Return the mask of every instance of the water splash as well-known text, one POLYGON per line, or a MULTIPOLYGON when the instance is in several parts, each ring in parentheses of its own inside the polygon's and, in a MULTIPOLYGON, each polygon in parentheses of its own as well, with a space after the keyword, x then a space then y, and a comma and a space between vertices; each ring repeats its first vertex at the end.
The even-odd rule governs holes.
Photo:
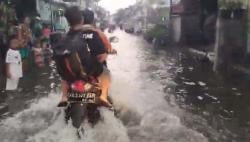
MULTIPOLYGON (((113 81, 111 92, 115 105, 119 110, 119 119, 115 117, 111 112, 101 108, 101 114, 105 120, 99 123, 92 129, 86 122, 84 125, 85 131, 83 139, 79 140, 76 135, 76 130, 70 125, 65 124, 63 111, 57 108, 56 105, 59 100, 59 96, 52 93, 47 97, 38 100, 38 102, 31 104, 30 108, 23 111, 10 118, 3 121, 0 126, 0 136, 3 142, 77 142, 134 142, 207 142, 207 139, 200 133, 186 127, 181 123, 179 115, 183 112, 177 108, 170 107, 164 98, 165 94, 161 83, 153 80, 150 77, 150 71, 143 71, 140 69, 149 69, 146 67, 154 64, 160 68, 164 68, 165 65, 160 62, 153 60, 158 57, 145 58, 151 55, 145 49, 145 44, 141 39, 132 37, 126 34, 118 32, 120 42, 114 46, 118 51, 118 56, 110 57, 110 63, 109 67, 112 71, 113 81), (152 64, 146 64, 146 61, 152 62, 152 64)), ((159 72, 160 76, 169 77, 168 72, 159 72)))
MULTIPOLYGON (((131 142, 162 142, 160 141, 169 142, 207 142, 208 140, 200 133, 185 127, 181 122, 178 113, 182 113, 181 109, 170 107, 164 99, 165 94, 163 91, 161 82, 155 81, 149 77, 152 71, 148 69, 146 73, 140 68, 147 69, 153 65, 161 69, 157 74, 171 78, 171 74, 166 71, 164 61, 158 58, 162 56, 152 57, 146 48, 141 39, 128 37, 130 36, 123 35, 120 39, 127 39, 125 40, 120 40, 120 44, 124 47, 117 47, 118 53, 123 53, 118 56, 111 59, 110 69, 112 70, 113 81, 112 88, 112 94, 115 104, 122 110, 121 114, 121 118, 126 125, 131 142), (148 60, 148 55, 150 58, 146 65, 144 60, 148 60), (120 64, 126 60, 126 65, 122 65, 120 64), (138 54, 146 56, 146 57, 141 56, 138 59, 138 54), (131 45, 131 43, 136 43, 136 45, 131 45), (125 41, 131 41, 129 43, 125 41), (119 67, 119 70, 116 68, 119 67)), ((164 84, 170 84, 171 80, 169 80, 164 84)))
POLYGON ((76 129, 72 127, 70 123, 66 125, 64 118, 64 114, 63 110, 57 108, 55 104, 59 101, 58 95, 52 94, 47 97, 42 99, 35 103, 31 104, 30 108, 19 113, 14 116, 3 121, 0 126, 1 131, 0 136, 4 142, 18 142, 22 141, 29 142, 65 142, 91 141, 102 141, 106 142, 110 141, 117 142, 128 142, 129 139, 127 135, 126 128, 122 125, 121 121, 114 117, 113 113, 105 109, 101 109, 101 114, 105 120, 98 124, 92 129, 86 122, 85 131, 86 129, 83 139, 79 140, 76 134, 76 129))

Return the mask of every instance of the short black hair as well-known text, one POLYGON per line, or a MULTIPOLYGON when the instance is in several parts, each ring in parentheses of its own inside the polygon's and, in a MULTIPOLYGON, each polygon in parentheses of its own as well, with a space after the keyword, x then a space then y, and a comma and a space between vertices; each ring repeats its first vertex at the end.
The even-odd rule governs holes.
POLYGON ((93 24, 94 22, 94 12, 90 10, 87 9, 83 11, 83 16, 84 24, 93 24))
POLYGON ((11 41, 12 41, 16 39, 18 39, 18 35, 16 34, 11 34, 13 35, 9 35, 7 41, 7 45, 9 48, 11 41))
POLYGON ((65 16, 70 26, 72 26, 76 25, 81 24, 82 20, 83 20, 82 15, 80 10, 77 6, 73 6, 68 8, 67 8, 65 12, 65 16))

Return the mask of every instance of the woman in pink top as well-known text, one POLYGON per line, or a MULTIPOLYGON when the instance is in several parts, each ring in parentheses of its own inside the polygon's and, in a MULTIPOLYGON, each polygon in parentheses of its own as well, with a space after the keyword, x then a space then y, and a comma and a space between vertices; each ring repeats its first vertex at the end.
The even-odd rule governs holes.
POLYGON ((51 33, 51 30, 47 24, 46 23, 43 27, 43 32, 42 30, 43 35, 45 38, 49 38, 51 33))
POLYGON ((49 40, 51 32, 51 30, 47 24, 44 24, 43 27, 42 33, 43 37, 42 41, 42 45, 43 49, 44 47, 48 47, 49 45, 49 40))

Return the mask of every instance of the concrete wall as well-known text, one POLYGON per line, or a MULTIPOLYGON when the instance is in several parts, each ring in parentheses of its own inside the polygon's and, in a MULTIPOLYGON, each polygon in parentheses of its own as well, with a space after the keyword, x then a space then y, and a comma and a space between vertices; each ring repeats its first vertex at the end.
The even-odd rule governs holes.
POLYGON ((194 15, 183 15, 182 18, 182 31, 181 40, 187 44, 196 44, 201 42, 203 38, 200 28, 200 19, 199 15, 192 14, 194 15))
POLYGON ((225 73, 225 75, 229 77, 232 70, 232 65, 236 63, 236 64, 243 59, 244 59, 245 44, 244 31, 244 23, 242 20, 236 19, 225 19, 219 18, 217 22, 216 45, 215 43, 215 55, 216 57, 214 65, 214 71, 217 72, 221 73, 225 73))
POLYGON ((169 28, 173 31, 171 31, 172 37, 173 42, 175 43, 179 43, 181 40, 181 31, 182 33, 181 28, 182 30, 181 26, 182 20, 181 21, 181 16, 177 15, 176 16, 172 16, 171 19, 171 28, 169 28))
POLYGON ((247 22, 248 26, 248 38, 247 49, 247 53, 250 54, 250 0, 245 0, 249 3, 246 3, 246 4, 248 8, 248 24, 247 22))

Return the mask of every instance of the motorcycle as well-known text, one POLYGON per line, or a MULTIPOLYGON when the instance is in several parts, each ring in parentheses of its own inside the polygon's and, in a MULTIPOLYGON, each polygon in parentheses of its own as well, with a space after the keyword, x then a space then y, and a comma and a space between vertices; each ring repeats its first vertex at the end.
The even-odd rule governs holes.
MULTIPOLYGON (((99 109, 102 106, 100 102, 100 96, 101 92, 99 90, 93 89, 90 91, 82 91, 84 92, 75 91, 74 89, 70 89, 68 93, 69 98, 68 101, 68 105, 65 110, 65 119, 67 124, 70 119, 72 121, 72 125, 77 129, 77 134, 80 139, 84 133, 84 128, 82 127, 83 121, 84 123, 86 119, 90 125, 91 124, 93 128, 101 119, 101 115, 99 109)), ((109 108, 110 110, 114 112, 114 116, 115 115, 115 111, 113 108, 109 108)), ((108 100, 113 104, 112 100, 109 96, 108 100)))
MULTIPOLYGON (((65 119, 67 124, 70 119, 72 121, 72 125, 77 129, 77 134, 80 139, 84 133, 84 128, 82 127, 83 121, 84 123, 86 119, 93 128, 101 119, 101 115, 99 109, 99 108, 104 106, 100 102, 101 91, 100 89, 96 89, 94 84, 97 84, 97 79, 93 78, 92 78, 90 82, 92 83, 81 82, 75 83, 78 84, 78 85, 74 86, 71 85, 69 90, 68 91, 68 104, 65 110, 65 119), (79 88, 79 86, 82 86, 80 90, 75 88, 79 88), (80 84, 84 84, 83 85, 79 85, 80 84)), ((117 111, 113 108, 108 108, 109 110, 113 112, 115 117, 117 117, 117 111)), ((109 96, 108 95, 108 100, 113 106, 113 101, 111 97, 109 96)), ((110 54, 117 54, 117 50, 113 50, 110 54)))

